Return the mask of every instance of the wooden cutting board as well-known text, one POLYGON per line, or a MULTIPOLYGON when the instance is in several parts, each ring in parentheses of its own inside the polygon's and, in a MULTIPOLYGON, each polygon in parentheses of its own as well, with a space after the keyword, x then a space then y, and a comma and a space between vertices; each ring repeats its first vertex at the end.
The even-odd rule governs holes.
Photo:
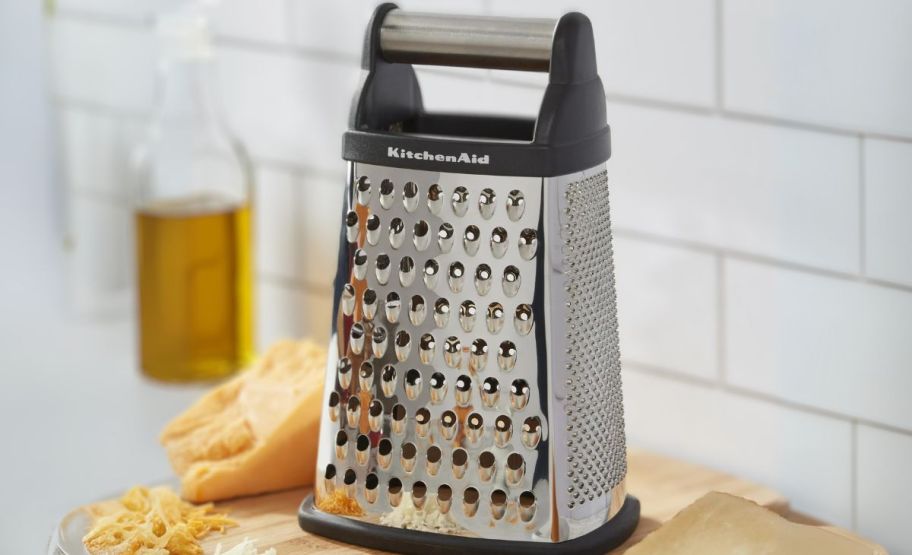
MULTIPOLYGON (((744 497, 783 515, 788 514, 789 506, 787 500, 776 491, 729 475, 641 450, 631 450, 629 454, 628 491, 640 499, 641 505, 641 517, 638 528, 628 542, 613 553, 621 553, 698 498, 711 491, 720 491, 744 497)), ((297 525, 298 505, 309 490, 299 489, 218 504, 218 508, 228 510, 231 517, 240 524, 223 535, 210 536, 203 544, 206 553, 212 553, 219 542, 226 548, 238 543, 246 537, 257 540, 259 549, 274 547, 279 555, 307 553, 352 554, 380 552, 337 542, 303 532, 297 525)))

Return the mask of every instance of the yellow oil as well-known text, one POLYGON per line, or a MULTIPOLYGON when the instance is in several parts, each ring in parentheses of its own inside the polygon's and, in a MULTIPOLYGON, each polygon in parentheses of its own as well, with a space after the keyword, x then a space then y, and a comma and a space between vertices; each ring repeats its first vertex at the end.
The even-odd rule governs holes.
POLYGON ((146 374, 158 379, 173 381, 216 379, 230 374, 247 365, 254 357, 252 267, 250 206, 212 196, 196 196, 185 199, 156 202, 139 207, 135 217, 136 224, 139 303, 139 338, 141 366, 146 374))

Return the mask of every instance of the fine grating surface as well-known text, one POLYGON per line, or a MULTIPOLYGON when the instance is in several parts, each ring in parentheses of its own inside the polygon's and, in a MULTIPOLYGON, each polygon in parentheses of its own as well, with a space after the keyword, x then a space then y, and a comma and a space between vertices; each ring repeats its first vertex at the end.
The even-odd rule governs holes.
POLYGON ((626 472, 625 440, 613 260, 611 238, 607 176, 605 171, 571 184, 566 189, 566 223, 562 233, 565 244, 567 276, 567 352, 569 364, 567 382, 567 404, 569 461, 568 472, 570 498, 568 508, 593 501, 607 494, 624 479, 626 472))

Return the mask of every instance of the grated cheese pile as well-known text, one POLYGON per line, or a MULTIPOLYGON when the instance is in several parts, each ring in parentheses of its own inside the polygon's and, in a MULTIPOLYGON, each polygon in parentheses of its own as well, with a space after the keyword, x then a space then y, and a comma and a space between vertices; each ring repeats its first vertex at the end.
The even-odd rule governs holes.
POLYGON ((320 498, 317 503, 317 508, 322 511, 327 513, 347 516, 363 516, 364 512, 357 500, 349 497, 343 489, 336 489, 330 494, 320 498))
POLYGON ((409 492, 403 492, 401 503, 391 511, 382 515, 380 519, 381 524, 392 527, 405 529, 452 534, 459 534, 463 529, 451 519, 450 515, 441 513, 437 504, 435 497, 429 497, 422 510, 415 508, 409 492))
POLYGON ((90 510, 96 518, 92 528, 82 541, 90 553, 110 555, 142 554, 147 555, 202 555, 203 551, 198 540, 209 532, 222 530, 237 525, 224 514, 215 514, 210 504, 196 506, 182 501, 174 491, 166 487, 149 488, 138 486, 127 491, 119 501, 100 504, 90 510))

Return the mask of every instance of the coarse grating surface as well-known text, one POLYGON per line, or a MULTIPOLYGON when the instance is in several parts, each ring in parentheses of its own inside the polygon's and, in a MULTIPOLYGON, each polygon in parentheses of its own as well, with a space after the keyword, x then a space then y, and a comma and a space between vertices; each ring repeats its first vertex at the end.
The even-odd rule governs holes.
POLYGON ((626 458, 613 260, 609 211, 609 198, 606 171, 568 185, 566 192, 566 217, 563 232, 567 272, 567 344, 568 366, 567 387, 569 507, 590 502, 609 493, 626 476, 626 458))
POLYGON ((501 539, 550 541, 549 421, 539 376, 540 366, 535 305, 542 196, 542 178, 441 173, 354 163, 343 226, 343 254, 328 377, 316 486, 318 502, 334 494, 357 504, 367 521, 393 527, 501 539))

